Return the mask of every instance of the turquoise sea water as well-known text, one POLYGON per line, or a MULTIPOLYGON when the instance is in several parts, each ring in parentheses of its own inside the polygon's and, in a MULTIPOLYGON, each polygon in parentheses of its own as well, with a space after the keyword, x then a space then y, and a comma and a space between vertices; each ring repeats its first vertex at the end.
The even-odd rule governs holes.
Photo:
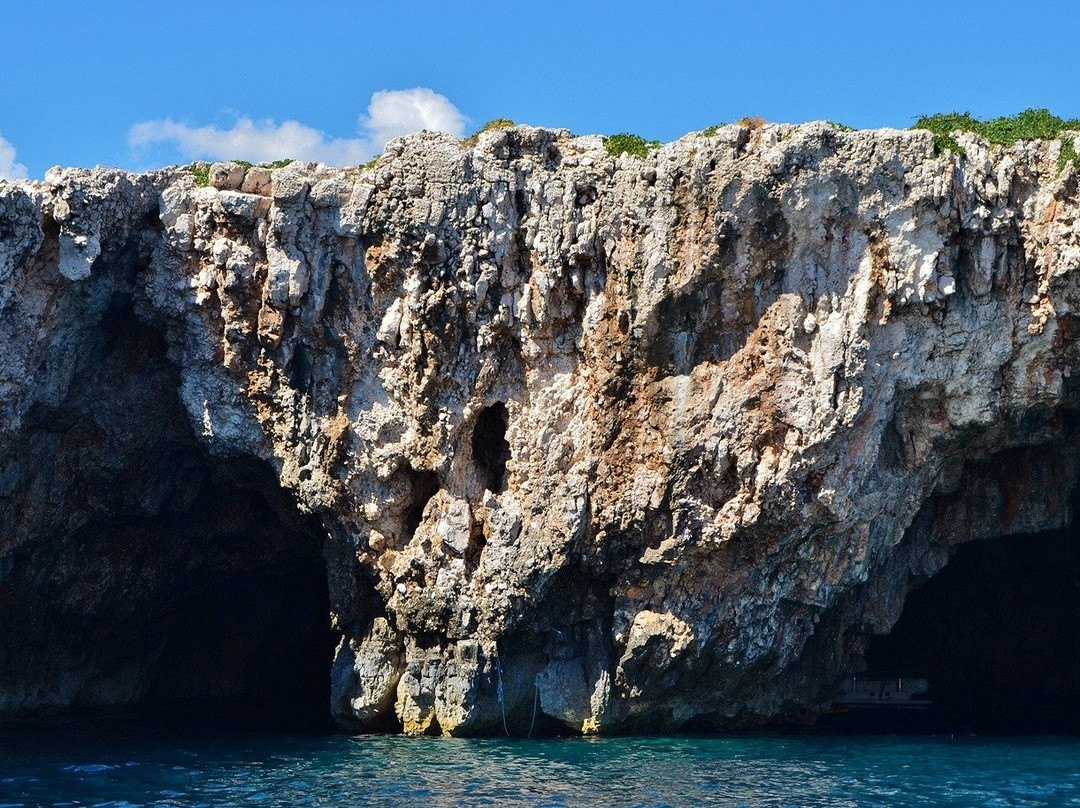
POLYGON ((652 738, 583 740, 457 740, 379 736, 307 736, 278 734, 159 731, 66 723, 43 728, 11 727, 0 729, 0 806, 346 806, 895 806, 1080 806, 1080 739, 776 736, 652 738))

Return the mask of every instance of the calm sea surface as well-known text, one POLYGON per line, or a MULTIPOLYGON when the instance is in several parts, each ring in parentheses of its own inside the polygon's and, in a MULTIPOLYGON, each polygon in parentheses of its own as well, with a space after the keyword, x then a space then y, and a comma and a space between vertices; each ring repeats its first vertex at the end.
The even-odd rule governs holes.
POLYGON ((1005 739, 991 738, 756 736, 712 738, 565 740, 460 740, 173 731, 71 722, 44 727, 0 727, 0 806, 766 806, 1080 806, 1080 738, 1005 739))

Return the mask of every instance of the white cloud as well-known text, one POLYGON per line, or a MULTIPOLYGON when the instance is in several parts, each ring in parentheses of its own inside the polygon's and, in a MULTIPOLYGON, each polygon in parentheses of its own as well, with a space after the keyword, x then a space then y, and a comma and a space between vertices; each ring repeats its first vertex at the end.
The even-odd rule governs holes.
POLYGON ((463 136, 467 120, 457 108, 445 97, 427 88, 415 88, 410 90, 380 91, 373 94, 366 116, 361 116, 360 123, 361 129, 370 133, 368 138, 371 143, 377 144, 380 151, 385 143, 396 137, 425 129, 437 132, 445 132, 458 137, 463 136))
POLYGON ((408 90, 379 91, 373 95, 366 114, 360 117, 360 138, 331 138, 320 131, 296 121, 287 120, 279 124, 270 119, 256 121, 246 117, 239 118, 231 128, 223 129, 213 125, 194 127, 168 119, 136 123, 129 131, 128 140, 130 147, 137 148, 159 143, 171 143, 183 159, 240 159, 257 162, 289 158, 339 165, 361 164, 380 152, 387 141, 395 137, 424 129, 446 132, 457 137, 463 136, 466 119, 448 99, 427 88, 416 88, 408 90))
POLYGON ((168 119, 138 123, 129 130, 129 146, 138 147, 160 142, 172 142, 181 156, 187 159, 240 159, 256 162, 277 160, 285 157, 336 164, 348 164, 366 161, 369 150, 366 142, 358 139, 329 139, 322 132, 295 121, 288 121, 278 124, 269 119, 257 121, 242 116, 230 129, 223 129, 213 125, 194 127, 168 119))
POLYGON ((0 136, 0 179, 10 180, 27 179, 28 173, 25 165, 15 162, 16 152, 15 148, 4 138, 0 136))

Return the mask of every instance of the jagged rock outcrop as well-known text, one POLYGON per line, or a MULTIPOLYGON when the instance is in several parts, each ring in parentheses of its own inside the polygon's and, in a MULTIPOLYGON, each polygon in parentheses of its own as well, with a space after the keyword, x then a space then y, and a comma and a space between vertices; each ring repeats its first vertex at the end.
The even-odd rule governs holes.
MULTIPOLYGON (((276 581, 321 546, 338 649, 326 668, 334 716, 344 727, 469 734, 555 722, 587 733, 740 726, 809 716, 827 700, 829 685, 864 652, 865 634, 889 630, 909 589, 941 568, 958 542, 1064 525, 1078 470, 1077 406, 1080 252, 1076 166, 1057 167, 1058 143, 1034 142, 998 149, 961 135, 968 156, 937 155, 929 132, 841 132, 825 124, 721 128, 714 136, 690 135, 643 158, 607 156, 600 138, 526 127, 482 133, 474 146, 427 134, 392 142, 373 168, 338 170, 294 163, 278 170, 215 164, 205 189, 183 168, 144 174, 54 169, 42 183, 0 185, 0 626, 17 641, 0 649, 0 710, 230 693, 220 680, 185 689, 179 642, 147 640, 171 602, 200 600, 205 579, 230 584, 243 569, 272 569, 276 581)), ((238 635, 276 632, 282 616, 240 625, 238 635)))

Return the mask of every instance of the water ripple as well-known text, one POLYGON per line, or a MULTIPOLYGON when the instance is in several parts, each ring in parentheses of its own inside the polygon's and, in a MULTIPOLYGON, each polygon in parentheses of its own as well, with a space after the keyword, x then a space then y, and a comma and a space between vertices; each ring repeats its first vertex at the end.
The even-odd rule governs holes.
POLYGON ((372 736, 311 737, 258 734, 181 736, 137 730, 104 736, 66 726, 61 730, 23 730, 16 739, 0 733, 0 808, 92 806, 103 808, 226 806, 457 806, 528 806, 532 808, 681 808, 693 806, 739 806, 767 808, 962 806, 1080 806, 1080 739, 997 739, 753 737, 536 741, 424 739, 372 736))

